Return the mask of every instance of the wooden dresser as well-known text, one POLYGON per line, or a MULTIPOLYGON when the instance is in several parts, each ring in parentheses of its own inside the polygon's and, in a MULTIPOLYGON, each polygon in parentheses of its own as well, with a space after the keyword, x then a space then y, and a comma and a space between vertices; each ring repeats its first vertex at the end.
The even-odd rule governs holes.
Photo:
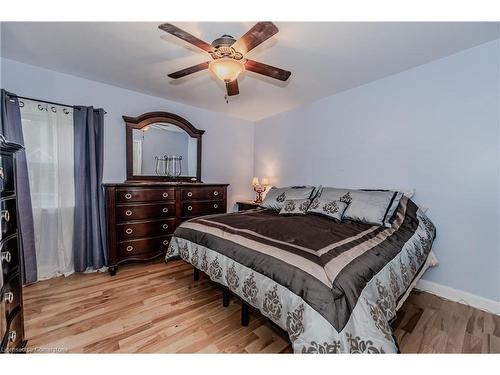
POLYGON ((204 215, 226 212, 227 198, 227 184, 184 183, 162 182, 129 182, 114 184, 104 184, 106 192, 108 239, 108 265, 110 274, 115 275, 119 264, 130 261, 149 260, 165 254, 172 234, 179 224, 188 219, 204 215))
POLYGON ((20 255, 18 241, 17 215, 15 169, 15 152, 23 147, 16 144, 9 143, 0 135, 0 248, 1 264, 0 287, 0 352, 23 352, 26 345, 24 330, 22 290, 20 255))

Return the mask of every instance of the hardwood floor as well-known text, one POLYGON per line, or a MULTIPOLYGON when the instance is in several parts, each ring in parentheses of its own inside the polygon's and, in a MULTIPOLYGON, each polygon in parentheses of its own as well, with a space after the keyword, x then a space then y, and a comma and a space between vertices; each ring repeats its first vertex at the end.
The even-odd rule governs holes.
MULTIPOLYGON (((240 306, 234 297, 228 308, 222 307, 222 293, 220 288, 205 276, 194 283, 191 266, 179 260, 167 263, 159 262, 148 264, 128 265, 120 268, 116 276, 111 277, 106 273, 75 275, 39 282, 24 289, 26 329, 29 347, 61 348, 69 352, 160 352, 164 353, 219 352, 268 353, 291 352, 291 346, 285 334, 257 312, 252 312, 249 327, 240 327, 240 306)), ((407 353, 490 352, 500 353, 500 317, 490 314, 422 292, 413 292, 398 314, 393 326, 402 351, 407 353)))

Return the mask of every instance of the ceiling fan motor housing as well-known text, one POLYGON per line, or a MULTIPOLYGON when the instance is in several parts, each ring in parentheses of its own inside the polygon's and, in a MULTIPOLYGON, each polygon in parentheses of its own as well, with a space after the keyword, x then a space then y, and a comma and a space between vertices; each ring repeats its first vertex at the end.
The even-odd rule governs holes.
POLYGON ((215 49, 211 54, 214 59, 218 59, 226 57, 227 58, 232 58, 236 60, 241 60, 244 56, 239 52, 238 52, 233 48, 231 47, 236 41, 232 36, 225 34, 219 38, 213 41, 211 44, 215 49))
POLYGON ((213 47, 217 48, 222 47, 224 46, 229 47, 237 41, 230 35, 226 34, 224 34, 219 38, 214 40, 211 44, 213 47))

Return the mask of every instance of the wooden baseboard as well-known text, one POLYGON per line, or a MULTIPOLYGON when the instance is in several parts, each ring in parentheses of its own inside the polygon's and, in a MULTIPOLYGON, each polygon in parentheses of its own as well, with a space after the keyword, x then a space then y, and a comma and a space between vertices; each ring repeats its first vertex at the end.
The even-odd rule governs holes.
POLYGON ((421 279, 418 282, 415 288, 416 289, 430 293, 446 299, 467 305, 493 314, 500 315, 500 301, 496 301, 489 299, 467 292, 455 289, 444 285, 421 279))

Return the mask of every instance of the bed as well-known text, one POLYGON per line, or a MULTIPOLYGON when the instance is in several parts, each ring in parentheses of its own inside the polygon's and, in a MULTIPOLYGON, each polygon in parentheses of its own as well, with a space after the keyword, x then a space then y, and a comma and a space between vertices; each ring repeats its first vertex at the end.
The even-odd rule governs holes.
POLYGON ((436 232, 433 224, 411 199, 403 197, 397 207, 392 225, 387 227, 355 222, 335 222, 319 215, 283 216, 271 210, 259 209, 201 217, 183 223, 175 232, 165 258, 179 257, 207 274, 214 281, 224 286, 287 332, 295 353, 397 353, 398 347, 390 327, 391 321, 417 281, 427 268, 438 263, 431 249, 436 232))

